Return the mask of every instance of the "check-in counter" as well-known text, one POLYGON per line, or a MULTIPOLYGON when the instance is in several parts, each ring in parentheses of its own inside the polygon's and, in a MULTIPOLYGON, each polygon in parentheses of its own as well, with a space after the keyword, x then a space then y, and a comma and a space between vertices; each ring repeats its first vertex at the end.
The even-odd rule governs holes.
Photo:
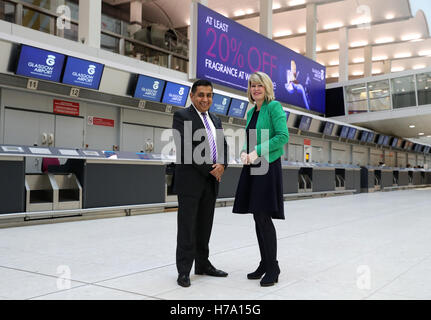
POLYGON ((336 190, 354 190, 354 193, 361 193, 360 167, 353 165, 345 165, 335 164, 334 166, 335 168, 336 190))
POLYGON ((17 156, 0 154, 0 214, 21 212, 25 212, 25 161, 23 156, 17 156))
POLYGON ((298 193, 299 187, 299 177, 300 165, 299 167, 296 163, 288 162, 282 162, 282 168, 283 190, 283 194, 291 194, 298 193))
POLYGON ((394 181, 394 185, 401 187, 410 185, 409 184, 409 176, 408 169, 402 168, 395 168, 393 169, 394 181))
POLYGON ((424 171, 423 171, 420 169, 413 169, 409 172, 411 172, 412 179, 411 181, 413 186, 423 185, 424 183, 424 171))
POLYGON ((380 183, 380 190, 382 190, 387 187, 392 187, 393 185, 393 169, 388 167, 375 167, 375 175, 380 183))
POLYGON ((372 192, 376 191, 376 186, 378 185, 380 189, 380 184, 376 184, 376 179, 374 167, 368 166, 362 166, 361 169, 361 192, 366 192, 364 193, 372 192))
POLYGON ((312 192, 335 191, 336 182, 335 173, 335 167, 329 164, 315 163, 312 169, 312 192))

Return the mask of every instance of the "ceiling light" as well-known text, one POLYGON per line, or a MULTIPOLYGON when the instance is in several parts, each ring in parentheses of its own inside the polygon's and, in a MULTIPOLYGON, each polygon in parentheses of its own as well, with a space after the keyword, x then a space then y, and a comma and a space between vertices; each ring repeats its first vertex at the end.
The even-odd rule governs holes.
POLYGON ((414 70, 421 69, 425 68, 427 66, 420 64, 422 65, 417 65, 413 66, 413 68, 414 70))
POLYGON ((278 37, 287 36, 292 34, 292 31, 290 30, 284 30, 282 31, 281 31, 274 33, 274 37, 278 37))
POLYGON ((322 48, 320 46, 316 46, 316 52, 322 51, 322 48))
POLYGON ((428 135, 427 138, 431 138, 431 135, 428 135))
POLYGON ((339 73, 332 73, 331 76, 335 78, 338 78, 339 77, 339 73))
POLYGON ((389 13, 384 17, 389 20, 394 18, 396 16, 392 13, 389 13))
POLYGON ((251 9, 246 9, 245 12, 246 14, 250 14, 254 13, 254 10, 250 8, 251 9))
POLYGON ((415 128, 415 125, 409 125, 409 128, 415 128))
POLYGON ((380 38, 375 40, 375 43, 378 44, 393 42, 394 40, 394 38, 392 37, 383 37, 385 38, 380 38))
POLYGON ((334 66, 339 65, 339 61, 337 60, 332 60, 334 61, 330 61, 329 64, 330 66, 334 66))
POLYGON ((365 46, 369 43, 366 41, 358 41, 351 43, 350 46, 353 47, 358 47, 365 46))
POLYGON ((343 23, 341 22, 334 22, 336 23, 332 23, 324 25, 323 27, 326 31, 328 29, 332 29, 339 28, 343 26, 343 23))
POLYGON ((422 133, 418 133, 419 136, 423 136, 425 134, 421 132, 422 133))
POLYGON ((410 57, 413 55, 409 52, 405 52, 403 53, 399 53, 394 55, 394 58, 398 59, 399 58, 405 58, 410 57))
POLYGON ((388 56, 377 56, 375 57, 374 58, 373 56, 372 61, 376 61, 387 60, 388 58, 388 56))
POLYGON ((298 32, 301 33, 306 33, 306 27, 302 27, 298 29, 298 32))
POLYGON ((305 3, 305 0, 293 0, 289 1, 288 5, 290 6, 294 6, 301 5, 305 3))
POLYGON ((337 50, 339 49, 339 45, 337 44, 331 44, 333 45, 328 45, 327 48, 329 50, 337 50))
POLYGON ((357 19, 351 21, 351 24, 354 25, 362 24, 366 24, 371 22, 371 17, 363 17, 365 16, 361 17, 357 19))
POLYGON ((381 69, 373 69, 372 72, 372 74, 376 74, 381 73, 381 69))
POLYGON ((426 56, 431 55, 431 50, 422 50, 421 52, 420 50, 418 54, 421 56, 426 56))
POLYGON ((240 16, 245 15, 245 11, 243 10, 238 10, 234 12, 234 16, 240 16))
POLYGON ((406 41, 413 40, 421 38, 421 34, 417 34, 418 33, 414 34, 411 34, 403 35, 401 38, 402 41, 406 41))
POLYGON ((273 10, 275 10, 281 8, 281 4, 277 3, 276 3, 274 4, 273 5, 273 10))
POLYGON ((351 73, 353 74, 351 75, 356 76, 360 76, 364 74, 362 71, 355 71, 351 73))
POLYGON ((353 61, 353 63, 363 63, 364 62, 364 58, 354 58, 353 61))
POLYGON ((404 68, 402 67, 393 67, 391 70, 391 72, 399 72, 404 70, 404 68))

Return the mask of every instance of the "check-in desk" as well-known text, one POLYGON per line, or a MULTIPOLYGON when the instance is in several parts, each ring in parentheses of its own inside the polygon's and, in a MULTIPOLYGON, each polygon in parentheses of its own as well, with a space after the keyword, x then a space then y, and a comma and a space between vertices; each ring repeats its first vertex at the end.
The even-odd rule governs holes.
POLYGON ((411 174, 411 181, 412 185, 416 186, 425 184, 424 183, 424 170, 420 169, 411 169, 411 171, 409 171, 411 174))
POLYGON ((298 193, 299 191, 299 173, 301 166, 297 164, 299 163, 294 162, 284 161, 282 163, 282 172, 283 190, 283 194, 291 194, 298 193))
POLYGON ((335 191, 336 184, 335 171, 335 167, 330 164, 314 163, 311 168, 300 168, 306 170, 311 170, 312 174, 312 192, 335 191))
POLYGON ((360 166, 351 165, 335 164, 335 175, 336 191, 349 190, 354 190, 354 193, 360 193, 361 191, 360 166))
POLYGON ((24 186, 25 176, 25 165, 24 156, 7 155, 0 146, 0 214, 9 213, 22 212, 26 209, 24 208, 25 198, 25 190, 24 186))
POLYGON ((380 189, 380 184, 378 180, 376 180, 375 171, 375 167, 369 166, 362 166, 361 169, 361 192, 369 193, 367 192, 373 192, 380 189))
POLYGON ((382 190, 387 187, 392 187, 393 185, 393 169, 388 167, 375 167, 375 175, 378 179, 380 182, 380 189, 382 190))
POLYGON ((400 186, 398 187, 408 186, 409 184, 409 173, 408 169, 404 168, 393 168, 394 186, 400 186))

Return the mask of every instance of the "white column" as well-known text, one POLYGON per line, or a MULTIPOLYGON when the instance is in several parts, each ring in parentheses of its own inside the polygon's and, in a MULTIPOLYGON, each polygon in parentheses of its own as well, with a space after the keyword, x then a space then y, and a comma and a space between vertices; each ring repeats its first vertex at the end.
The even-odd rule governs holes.
POLYGON ((348 29, 345 27, 343 27, 339 29, 339 82, 346 81, 348 80, 349 69, 348 66, 348 29))
POLYGON ((130 25, 128 26, 128 30, 131 35, 132 35, 136 32, 142 28, 142 4, 141 0, 135 0, 130 3, 130 25))
POLYGON ((306 9, 306 56, 312 60, 316 60, 316 45, 317 23, 317 7, 315 3, 310 3, 312 4, 307 4, 306 9))
POLYGON ((391 60, 388 59, 388 60, 383 61, 383 73, 386 74, 391 73, 391 60))
POLYGON ((259 27, 259 31, 261 35, 268 37, 266 38, 272 39, 272 9, 273 1, 271 0, 260 0, 260 8, 259 27))
POLYGON ((78 40, 83 43, 91 47, 100 48, 101 36, 101 22, 102 0, 79 0, 79 19, 78 40))
POLYGON ((372 46, 370 45, 368 45, 364 47, 364 77, 368 77, 372 76, 372 46))

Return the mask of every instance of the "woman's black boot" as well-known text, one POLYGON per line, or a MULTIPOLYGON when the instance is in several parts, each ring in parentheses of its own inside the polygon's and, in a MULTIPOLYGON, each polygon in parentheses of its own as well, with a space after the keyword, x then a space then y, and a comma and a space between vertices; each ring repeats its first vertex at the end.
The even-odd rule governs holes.
POLYGON ((261 279, 261 277, 265 274, 265 270, 264 263, 261 261, 258 267, 254 272, 247 274, 247 278, 252 280, 256 280, 261 279))
POLYGON ((270 265, 268 265, 265 275, 260 281, 260 285, 264 287, 271 286, 278 282, 278 278, 280 273, 280 269, 278 265, 278 261, 276 261, 270 265))

